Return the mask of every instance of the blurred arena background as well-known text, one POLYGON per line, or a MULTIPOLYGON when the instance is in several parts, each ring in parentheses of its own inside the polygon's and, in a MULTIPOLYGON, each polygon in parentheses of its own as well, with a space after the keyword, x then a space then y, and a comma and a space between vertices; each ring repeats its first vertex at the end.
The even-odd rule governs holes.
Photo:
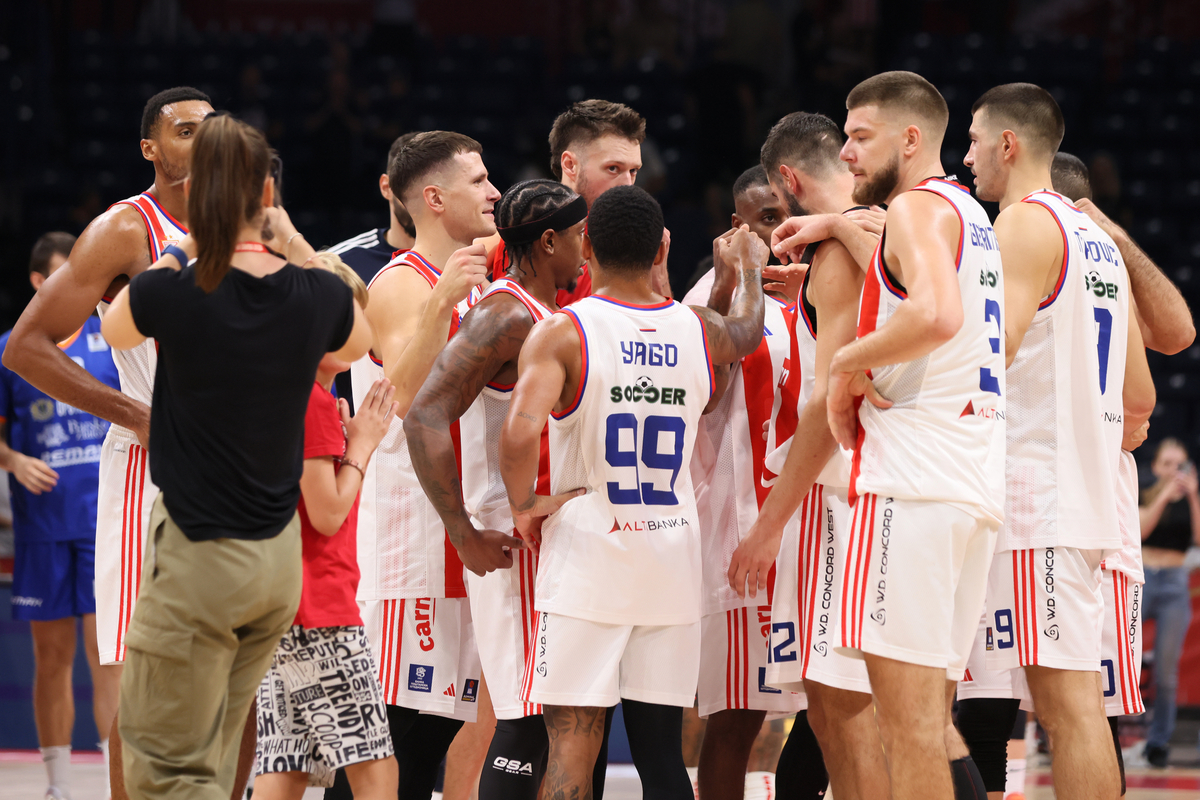
MULTIPOLYGON (((1200 12, 1194 0, 845 0, 150 0, 7 0, 0 5, 0 330, 9 329, 32 294, 26 277, 29 249, 40 233, 60 229, 76 233, 111 203, 148 187, 153 173, 138 151, 138 129, 143 103, 160 88, 189 83, 264 132, 283 157, 285 205, 311 241, 325 246, 386 222, 387 212, 376 187, 392 139, 408 130, 454 129, 478 138, 498 189, 524 177, 549 176, 547 136, 553 117, 571 101, 593 96, 625 102, 647 117, 648 131, 639 183, 660 198, 672 236, 670 270, 680 296, 714 236, 728 228, 733 178, 757 161, 759 145, 772 122, 792 110, 820 111, 842 123, 848 88, 875 72, 897 68, 917 71, 938 85, 952 109, 943 163, 962 177, 971 102, 992 85, 1023 79, 1050 89, 1067 116, 1066 149, 1090 165, 1098 205, 1127 229, 1196 306, 1200 295, 1200 12)), ((1173 358, 1149 353, 1160 398, 1142 461, 1163 436, 1176 436, 1200 452, 1200 350, 1200 344, 1173 358)), ((1180 704, 1200 705, 1200 651, 1189 651, 1181 668, 1180 704)))

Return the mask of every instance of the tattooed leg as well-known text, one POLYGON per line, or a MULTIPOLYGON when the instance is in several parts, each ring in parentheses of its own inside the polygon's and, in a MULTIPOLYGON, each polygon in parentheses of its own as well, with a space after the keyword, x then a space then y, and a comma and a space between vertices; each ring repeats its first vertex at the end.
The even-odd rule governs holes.
POLYGON ((549 740, 549 752, 545 775, 542 785, 541 800, 593 800, 592 772, 602 743, 607 709, 602 707, 543 706, 543 713, 549 740))

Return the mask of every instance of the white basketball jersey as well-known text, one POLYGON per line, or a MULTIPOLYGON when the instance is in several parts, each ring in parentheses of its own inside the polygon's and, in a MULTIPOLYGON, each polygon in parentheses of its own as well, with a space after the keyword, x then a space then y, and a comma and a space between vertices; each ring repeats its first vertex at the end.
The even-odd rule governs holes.
MULTIPOLYGON (((883 410, 864 400, 858 407, 859 431, 851 475, 851 493, 939 502, 961 506, 965 511, 1003 520, 1005 492, 1004 455, 1005 376, 1002 268, 994 234, 986 213, 963 186, 948 180, 927 179, 913 190, 935 193, 953 205, 962 223, 956 269, 964 316, 962 326, 952 339, 918 360, 876 368, 869 373, 878 391, 894 404, 883 410)), ((888 272, 883 259, 884 239, 880 241, 866 276, 859 308, 858 335, 862 339, 884 325, 908 295, 888 272)))
POLYGON ((1116 494, 1117 518, 1122 541, 1121 548, 1104 559, 1101 564, 1102 569, 1121 572, 1137 583, 1145 583, 1141 551, 1142 543, 1139 510, 1139 485, 1137 464, 1133 454, 1122 449, 1119 454, 1119 463, 1116 481, 1116 494))
MULTIPOLYGON (((434 507, 426 497, 413 468, 401 418, 394 418, 369 464, 364 477, 359 506, 357 551, 360 570, 358 600, 365 601, 411 598, 465 598, 464 567, 434 507)), ((359 407, 374 381, 385 376, 381 362, 373 352, 351 365, 355 408, 359 407)), ((435 287, 441 272, 411 249, 397 256, 372 279, 371 286, 387 271, 399 267, 413 269, 435 287)), ((453 312, 449 337, 457 331, 462 314, 479 298, 476 289, 453 312)), ((450 428, 457 455, 462 455, 457 421, 450 428)))
MULTIPOLYGON (((462 449, 462 490, 465 509, 485 528, 509 532, 513 526, 508 497, 499 467, 499 445, 501 430, 508 413, 513 386, 489 382, 459 420, 462 449)), ((491 284, 480 299, 502 293, 513 296, 525 306, 536 323, 553 313, 516 281, 502 277, 491 284)), ((546 448, 547 442, 544 434, 542 460, 539 476, 540 492, 548 492, 548 466, 546 448)))
MULTIPOLYGON (((156 342, 148 339, 130 350, 121 351, 113 349, 112 354, 118 371, 122 392, 134 399, 147 405, 151 405, 157 360, 156 342)), ((145 224, 148 237, 151 263, 159 259, 164 248, 183 239, 189 233, 164 210, 155 198, 149 193, 142 194, 112 204, 130 206, 138 212, 145 224)), ((97 308, 99 315, 103 316, 113 298, 105 296, 97 308)))
POLYGON ((998 542, 998 551, 1057 546, 1104 550, 1122 546, 1115 501, 1116 479, 1123 429, 1123 384, 1127 345, 1129 291, 1127 274, 1115 242, 1088 217, 1059 194, 1043 191, 1029 195, 1022 202, 1039 204, 1052 214, 1062 233, 1065 251, 1056 289, 1041 302, 1009 370, 1008 436, 1006 521, 998 542))
POLYGON ((701 578, 700 536, 689 466, 702 412, 713 392, 713 377, 703 325, 694 310, 671 301, 649 306, 632 305, 595 294, 563 310, 575 326, 581 343, 582 368, 578 391, 570 407, 550 420, 551 493, 586 487, 589 493, 571 500, 545 521, 536 589, 536 610, 617 625, 674 625, 695 622, 701 618, 701 578))
MULTIPOLYGON (((740 599, 729 585, 727 575, 732 555, 753 524, 769 490, 761 482, 766 451, 763 425, 771 420, 778 403, 777 387, 790 351, 784 302, 765 296, 764 337, 758 348, 732 368, 726 393, 713 411, 702 417, 690 465, 701 535, 704 591, 703 614, 713 614, 747 606, 761 606, 761 599, 740 599)), ((707 301, 706 297, 695 304, 702 305, 707 301)))

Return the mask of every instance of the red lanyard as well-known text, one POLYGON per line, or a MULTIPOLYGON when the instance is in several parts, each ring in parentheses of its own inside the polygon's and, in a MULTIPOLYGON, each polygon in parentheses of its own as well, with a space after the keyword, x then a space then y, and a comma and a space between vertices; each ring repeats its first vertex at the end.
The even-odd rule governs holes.
POLYGON ((259 242, 240 242, 235 245, 234 252, 249 252, 270 253, 270 250, 263 244, 259 242))

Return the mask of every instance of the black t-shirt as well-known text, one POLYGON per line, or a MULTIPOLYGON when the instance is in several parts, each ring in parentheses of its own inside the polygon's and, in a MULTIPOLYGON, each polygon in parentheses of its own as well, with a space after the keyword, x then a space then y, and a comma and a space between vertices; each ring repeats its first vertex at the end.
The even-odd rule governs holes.
MULTIPOLYGON (((1159 521, 1149 536, 1143 540, 1143 546, 1186 552, 1192 544, 1192 530, 1190 508, 1187 496, 1179 500, 1167 503, 1159 521)), ((1150 505, 1144 493, 1142 500, 1142 505, 1150 505)))
POLYGON ((210 295, 195 285, 193 268, 148 270, 130 283, 130 308, 138 331, 157 340, 158 360, 151 412, 150 466, 152 479, 163 491, 165 504, 174 521, 193 542, 220 538, 265 539, 276 535, 292 520, 300 495, 299 480, 302 472, 305 411, 318 365, 325 353, 342 348, 352 331, 354 314, 351 290, 331 272, 288 265, 260 279, 233 267, 210 295))

